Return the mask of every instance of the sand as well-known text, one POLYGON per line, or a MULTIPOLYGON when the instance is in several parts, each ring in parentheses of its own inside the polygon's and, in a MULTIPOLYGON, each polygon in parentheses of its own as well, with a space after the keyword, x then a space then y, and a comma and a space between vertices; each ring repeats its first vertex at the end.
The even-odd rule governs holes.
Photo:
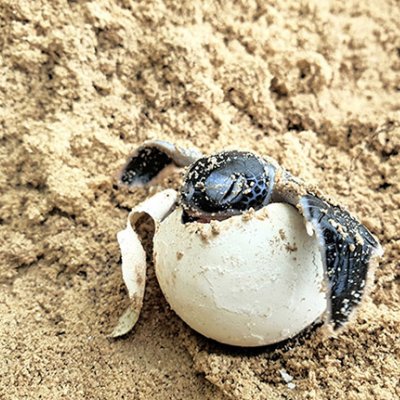
POLYGON ((190 2, 157 0, 136 2, 128 0, 54 1, 0 0, 0 207, 0 317, 0 399, 19 399, 394 399, 399 397, 400 348, 399 271, 400 237, 400 28, 400 9, 396 1, 341 2, 285 1, 190 2), (219 345, 192 332, 169 308, 158 287, 150 260, 144 310, 133 333, 117 341, 106 338, 128 301, 121 277, 116 232, 123 228, 128 210, 159 189, 178 185, 178 175, 165 179, 159 187, 133 190, 117 188, 115 175, 130 152, 145 139, 158 138, 195 146, 207 153, 225 148, 242 148, 274 157, 291 172, 312 183, 350 209, 379 238, 385 250, 371 293, 352 324, 337 338, 325 338, 319 330, 277 348, 239 350, 219 345))

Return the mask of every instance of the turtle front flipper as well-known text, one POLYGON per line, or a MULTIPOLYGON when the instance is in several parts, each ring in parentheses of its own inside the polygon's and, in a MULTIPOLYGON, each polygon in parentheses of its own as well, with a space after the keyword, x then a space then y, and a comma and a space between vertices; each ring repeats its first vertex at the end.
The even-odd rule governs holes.
POLYGON ((198 150, 192 149, 186 149, 175 145, 169 142, 158 140, 147 141, 134 152, 129 158, 122 170, 119 179, 121 183, 130 186, 142 186, 148 183, 160 173, 165 168, 169 165, 174 164, 179 167, 189 166, 203 155, 198 150))
POLYGON ((364 293, 372 258, 382 255, 383 251, 379 243, 366 227, 360 223, 346 211, 339 207, 331 204, 314 195, 308 194, 301 197, 299 202, 305 218, 313 227, 320 241, 322 255, 325 267, 330 294, 328 300, 330 300, 330 313, 329 318, 335 330, 347 323, 351 313, 360 301, 364 293))

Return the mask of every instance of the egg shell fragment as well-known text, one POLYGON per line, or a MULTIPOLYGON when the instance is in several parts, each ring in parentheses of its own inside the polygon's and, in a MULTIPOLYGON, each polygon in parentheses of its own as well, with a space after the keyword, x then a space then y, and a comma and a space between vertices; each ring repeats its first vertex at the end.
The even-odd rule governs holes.
POLYGON ((157 278, 161 288, 172 309, 192 328, 205 336, 226 344, 250 347, 276 343, 294 336, 319 318, 327 308, 327 301, 324 280, 324 270, 317 237, 307 234, 304 219, 294 207, 281 203, 271 203, 247 219, 243 215, 209 223, 181 223, 182 210, 180 206, 159 225, 154 238, 154 255, 157 278))

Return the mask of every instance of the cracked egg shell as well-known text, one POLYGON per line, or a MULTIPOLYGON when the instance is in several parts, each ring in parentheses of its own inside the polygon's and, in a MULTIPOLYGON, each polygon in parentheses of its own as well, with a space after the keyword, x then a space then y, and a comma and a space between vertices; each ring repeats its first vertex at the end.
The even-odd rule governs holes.
POLYGON ((226 344, 245 347, 268 345, 293 337, 321 317, 327 307, 326 292, 324 288, 324 270, 317 238, 307 233, 303 218, 293 206, 281 203, 272 203, 250 216, 242 215, 205 224, 195 222, 182 224, 182 210, 179 206, 159 226, 154 238, 154 255, 157 278, 161 288, 170 306, 190 327, 207 337, 226 344))

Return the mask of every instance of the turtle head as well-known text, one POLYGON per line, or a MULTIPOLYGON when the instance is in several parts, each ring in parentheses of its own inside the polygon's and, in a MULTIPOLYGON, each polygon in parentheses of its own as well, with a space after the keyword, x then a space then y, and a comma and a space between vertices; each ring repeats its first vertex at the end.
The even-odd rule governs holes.
POLYGON ((251 208, 256 210, 261 208, 270 201, 274 183, 275 167, 264 160, 249 152, 231 151, 225 151, 217 154, 201 158, 191 165, 186 175, 181 194, 181 202, 186 215, 194 219, 224 219, 232 215, 237 215, 251 208))

